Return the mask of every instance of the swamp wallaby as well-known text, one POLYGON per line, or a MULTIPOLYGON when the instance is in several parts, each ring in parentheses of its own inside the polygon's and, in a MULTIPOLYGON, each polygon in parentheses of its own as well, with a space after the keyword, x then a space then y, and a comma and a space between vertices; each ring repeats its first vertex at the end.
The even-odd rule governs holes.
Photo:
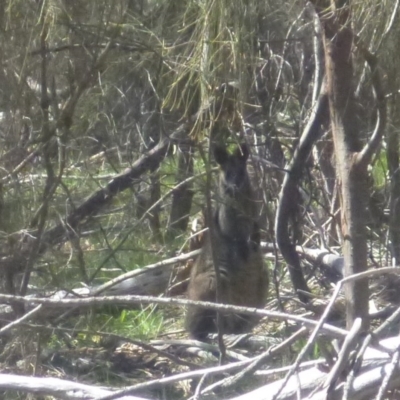
MULTIPOLYGON (((249 154, 249 150, 246 144, 242 144, 231 156, 224 148, 216 147, 213 154, 221 170, 218 191, 217 206, 213 216, 213 237, 208 233, 204 246, 193 268, 188 289, 188 298, 191 300, 216 302, 216 280, 212 254, 211 241, 213 246, 220 275, 220 286, 219 291, 221 303, 241 306, 256 307, 263 307, 266 301, 268 286, 268 273, 263 261, 260 245, 259 231, 257 221, 257 208, 247 171, 246 164, 249 154)), ((192 337, 203 340, 209 333, 217 331, 216 322, 216 311, 194 307, 189 307, 186 318, 186 327, 192 337)), ((240 333, 251 329, 258 320, 258 318, 230 313, 221 314, 224 333, 240 333)))

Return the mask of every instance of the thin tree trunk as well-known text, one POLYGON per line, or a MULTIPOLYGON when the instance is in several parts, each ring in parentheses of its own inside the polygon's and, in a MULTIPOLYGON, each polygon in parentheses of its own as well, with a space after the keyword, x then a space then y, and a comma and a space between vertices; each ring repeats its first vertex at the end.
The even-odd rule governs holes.
MULTIPOLYGON (((353 36, 350 26, 350 9, 346 7, 324 22, 325 32, 324 42, 326 58, 326 65, 330 111, 337 166, 340 183, 341 224, 343 239, 343 253, 345 261, 345 277, 367 270, 366 213, 366 202, 368 194, 367 179, 367 168, 361 168, 354 161, 354 155, 361 150, 359 138, 359 128, 357 123, 354 102, 352 54, 353 36)), ((349 330, 353 324, 355 318, 359 317, 363 319, 364 327, 368 328, 368 306, 369 296, 368 279, 349 282, 345 287, 347 324, 349 330)))
MULTIPOLYGON (((383 132, 386 120, 386 112, 384 95, 381 89, 380 78, 377 68, 377 61, 358 41, 357 46, 370 65, 372 73, 371 78, 377 98, 377 121, 375 130, 367 144, 362 149, 355 105, 353 81, 353 75, 352 54, 355 38, 351 29, 351 10, 349 0, 315 1, 316 9, 323 25, 327 86, 329 105, 339 184, 339 194, 341 209, 341 222, 345 276, 356 274, 367 270, 366 210, 368 195, 368 166, 379 145, 383 132), (328 6, 331 11, 326 13, 328 6)), ((369 290, 367 278, 347 283, 345 287, 347 322, 349 330, 358 316, 363 320, 363 329, 367 330, 369 325, 368 314, 369 290)))

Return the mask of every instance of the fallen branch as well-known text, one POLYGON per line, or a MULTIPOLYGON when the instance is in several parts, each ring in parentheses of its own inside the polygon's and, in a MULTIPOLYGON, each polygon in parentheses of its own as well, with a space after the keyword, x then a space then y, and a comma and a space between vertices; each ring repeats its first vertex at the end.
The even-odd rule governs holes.
MULTIPOLYGON (((0 390, 6 390, 21 391, 27 393, 32 393, 45 396, 53 396, 58 399, 73 400, 83 400, 92 399, 112 393, 112 389, 103 388, 50 377, 45 378, 24 376, 9 374, 0 374, 0 390)), ((128 396, 120 397, 120 400, 146 400, 144 398, 130 395, 128 396)))
MULTIPOLYGON (((106 305, 147 304, 158 304, 187 306, 191 305, 226 312, 231 312, 249 315, 256 315, 260 317, 267 317, 281 320, 298 322, 310 327, 315 327, 319 322, 299 316, 285 313, 266 310, 249 307, 245 307, 222 304, 218 304, 211 302, 195 301, 173 298, 164 298, 148 296, 140 296, 134 295, 116 296, 91 297, 75 299, 59 299, 37 298, 30 298, 26 297, 0 294, 0 302, 11 302, 27 304, 44 304, 43 310, 52 308, 61 309, 76 307, 97 307, 106 305)), ((324 323, 320 330, 337 338, 342 338, 347 335, 347 331, 324 323)))

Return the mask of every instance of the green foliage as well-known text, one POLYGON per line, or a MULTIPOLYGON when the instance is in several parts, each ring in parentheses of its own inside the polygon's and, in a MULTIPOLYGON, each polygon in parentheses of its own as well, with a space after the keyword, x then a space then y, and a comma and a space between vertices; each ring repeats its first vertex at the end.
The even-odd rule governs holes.
POLYGON ((156 338, 160 332, 162 332, 164 328, 163 324, 164 320, 163 313, 154 306, 149 306, 141 310, 123 310, 119 318, 109 323, 108 328, 114 332, 119 332, 124 336, 137 339, 149 339, 156 338))
POLYGON ((382 150, 376 155, 375 162, 372 168, 372 174, 374 182, 374 184, 377 188, 381 188, 386 186, 387 184, 387 171, 388 173, 387 158, 386 151, 382 150))

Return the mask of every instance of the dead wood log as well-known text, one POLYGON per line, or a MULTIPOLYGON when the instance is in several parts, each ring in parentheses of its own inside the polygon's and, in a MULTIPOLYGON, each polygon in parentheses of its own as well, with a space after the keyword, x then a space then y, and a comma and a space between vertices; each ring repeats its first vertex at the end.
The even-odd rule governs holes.
MULTIPOLYGON (((53 396, 58 399, 75 400, 82 400, 92 398, 97 398, 112 394, 113 389, 83 384, 77 382, 49 377, 48 378, 24 376, 9 374, 0 374, 0 390, 18 391, 46 396, 53 396)), ((145 398, 129 395, 118 398, 121 400, 147 400, 145 398)))
MULTIPOLYGON (((349 386, 348 399, 357 400, 372 399, 378 392, 383 380, 389 372, 391 368, 399 368, 400 364, 392 365, 392 359, 393 355, 373 348, 368 348, 364 355, 362 364, 353 381, 349 386)), ((323 371, 315 367, 300 372, 291 377, 279 396, 279 400, 296 400, 300 399, 317 400, 342 400, 346 382, 340 382, 328 393, 328 388, 324 387, 330 371, 323 371)), ((280 389, 284 380, 282 379, 237 397, 232 398, 229 400, 273 400, 280 389)), ((379 344, 390 351, 396 351, 400 343, 400 337, 393 337, 381 341, 379 344)), ((394 372, 388 384, 387 389, 392 389, 400 388, 400 375, 394 372)))

